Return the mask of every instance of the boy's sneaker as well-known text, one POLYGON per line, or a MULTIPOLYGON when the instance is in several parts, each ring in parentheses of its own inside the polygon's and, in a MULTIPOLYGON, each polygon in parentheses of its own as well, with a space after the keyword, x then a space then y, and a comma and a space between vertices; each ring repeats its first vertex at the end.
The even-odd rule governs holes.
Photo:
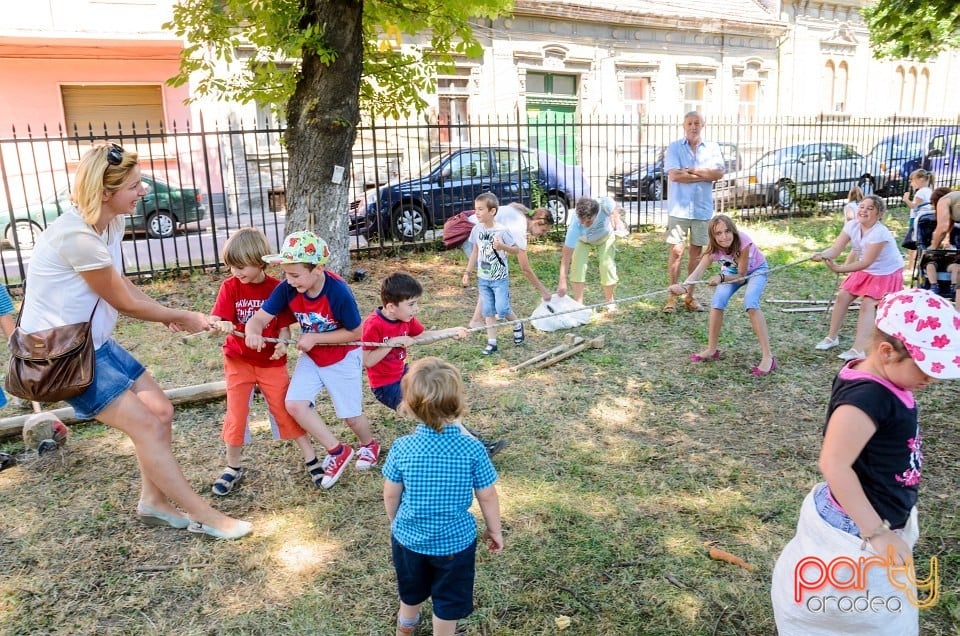
POLYGON ((513 340, 514 344, 518 346, 523 344, 525 340, 525 335, 523 323, 517 323, 513 329, 513 340))
POLYGON ((498 346, 495 344, 488 343, 482 351, 482 355, 488 356, 498 351, 498 346))
POLYGON ((327 489, 331 488, 338 480, 354 454, 352 447, 344 445, 342 451, 337 455, 327 455, 323 462, 324 474, 320 484, 322 488, 327 489))
POLYGON ((362 471, 367 470, 377 464, 379 458, 380 446, 376 440, 372 440, 369 444, 360 447, 358 454, 358 458, 356 462, 356 469, 362 471))

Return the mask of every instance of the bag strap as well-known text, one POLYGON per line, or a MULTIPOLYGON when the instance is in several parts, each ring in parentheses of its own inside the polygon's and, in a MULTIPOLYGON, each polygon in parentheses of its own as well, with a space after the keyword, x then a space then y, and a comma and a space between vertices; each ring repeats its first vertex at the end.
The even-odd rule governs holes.
MULTIPOLYGON (((24 310, 26 302, 26 279, 23 282, 24 293, 24 297, 20 310, 17 314, 16 328, 20 328, 20 323, 24 310)), ((99 303, 103 299, 98 296, 97 302, 95 304, 91 312, 90 317, 87 322, 91 323, 94 316, 99 303)))

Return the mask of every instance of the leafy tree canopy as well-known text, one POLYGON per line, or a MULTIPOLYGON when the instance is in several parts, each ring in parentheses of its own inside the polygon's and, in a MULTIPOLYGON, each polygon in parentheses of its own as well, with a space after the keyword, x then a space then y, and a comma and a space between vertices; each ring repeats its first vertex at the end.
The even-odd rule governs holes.
POLYGON ((960 48, 960 3, 956 0, 880 0, 874 4, 861 10, 870 31, 870 42, 876 58, 910 58, 924 61, 946 50, 960 48))
MULTIPOLYGON (((285 105, 297 86, 303 55, 313 54, 330 63, 339 53, 327 45, 326 30, 338 28, 336 16, 309 15, 315 10, 309 0, 180 0, 174 8, 173 21, 165 25, 189 43, 181 55, 180 72, 170 81, 179 86, 193 79, 195 95, 214 95, 243 103, 253 101, 280 106, 285 105), (218 60, 233 62, 244 52, 250 53, 239 72, 225 77, 218 60)), ((363 78, 358 97, 364 110, 370 114, 401 117, 425 108, 423 93, 431 91, 434 74, 450 66, 455 55, 480 56, 483 50, 470 25, 471 18, 493 18, 511 9, 513 0, 364 0, 363 5, 363 78), (428 55, 400 45, 405 36, 426 33, 428 55)))

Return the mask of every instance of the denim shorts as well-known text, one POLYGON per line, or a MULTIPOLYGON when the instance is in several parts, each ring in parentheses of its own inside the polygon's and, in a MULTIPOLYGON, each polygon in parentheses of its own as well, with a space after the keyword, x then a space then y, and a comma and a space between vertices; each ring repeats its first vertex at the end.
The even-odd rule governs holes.
POLYGON ((481 301, 481 312, 484 317, 498 316, 502 320, 511 314, 509 282, 509 278, 493 279, 481 279, 478 279, 479 296, 481 301))
POLYGON ((457 620, 468 617, 473 612, 473 595, 475 568, 476 541, 462 551, 452 555, 438 556, 424 555, 407 549, 391 535, 393 560, 397 578, 399 597, 406 605, 417 605, 432 596, 434 616, 443 620, 457 620))
POLYGON ((860 536, 859 527, 834 501, 830 494, 829 488, 826 483, 821 483, 817 488, 814 494, 814 502, 818 513, 823 520, 831 526, 854 536, 860 536))
POLYGON ((745 285, 744 310, 760 309, 761 296, 767 283, 769 267, 765 264, 758 267, 744 283, 722 283, 716 286, 710 308, 724 310, 733 294, 745 285))
POLYGON ((66 400, 74 409, 77 417, 81 419, 92 419, 132 386, 137 379, 145 372, 145 368, 128 352, 111 338, 95 351, 95 368, 93 382, 87 390, 75 397, 66 400))

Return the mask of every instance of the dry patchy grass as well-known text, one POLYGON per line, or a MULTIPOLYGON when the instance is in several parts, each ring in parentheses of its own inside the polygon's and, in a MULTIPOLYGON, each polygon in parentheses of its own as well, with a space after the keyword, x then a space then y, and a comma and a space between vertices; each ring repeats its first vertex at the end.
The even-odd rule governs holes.
MULTIPOLYGON (((812 351, 825 331, 824 314, 788 314, 766 305, 780 370, 766 379, 748 375, 760 356, 746 316, 732 303, 720 342, 725 355, 718 363, 694 365, 686 357, 705 343, 707 314, 659 314, 660 298, 631 303, 577 331, 583 336, 605 335, 607 345, 546 370, 511 375, 507 367, 559 343, 564 333, 531 333, 524 348, 503 347, 501 358, 482 358, 480 335, 468 342, 444 341, 412 351, 413 356, 437 354, 461 366, 468 382, 471 427, 511 443, 496 459, 507 547, 502 555, 479 554, 475 612, 463 625, 464 634, 553 634, 558 615, 573 617, 568 634, 773 634, 768 585, 773 562, 794 528, 801 499, 815 481, 820 432, 831 381, 840 364, 833 355, 812 351), (757 566, 755 574, 705 557, 704 542, 714 542, 757 566)), ((122 435, 97 425, 77 426, 63 455, 0 473, 0 629, 3 633, 166 634, 391 634, 396 600, 379 474, 349 472, 330 492, 311 488, 293 444, 270 442, 264 406, 256 403, 253 441, 244 454, 249 477, 236 492, 213 503, 224 511, 255 522, 255 535, 238 542, 215 542, 177 531, 142 527, 133 514, 138 488, 131 446, 122 435)), ((960 582, 955 494, 960 486, 956 428, 956 385, 935 385, 921 395, 927 462, 921 496, 924 535, 916 551, 919 563, 936 554, 942 560, 941 602, 921 616, 922 634, 956 634, 960 582)), ((463 255, 453 252, 359 261, 370 276, 353 286, 363 313, 375 308, 379 279, 398 268, 410 270, 425 284, 423 323, 440 327, 466 323, 477 292, 458 288, 463 255)), ((221 379, 220 352, 214 338, 186 346, 156 325, 123 321, 118 335, 167 387, 221 379)), ((224 461, 219 435, 221 401, 176 410, 174 448, 189 481, 206 496, 224 461)), ((775 265, 797 260, 837 231, 836 221, 814 219, 749 227, 775 265)), ((622 298, 664 287, 665 252, 659 234, 635 234, 621 246, 622 298)), ((821 266, 805 264, 773 274, 765 298, 828 297, 836 280, 821 266)), ((197 275, 153 283, 146 290, 170 305, 210 307, 221 277, 197 275)), ((377 434, 386 445, 413 425, 383 408, 366 392, 366 403, 377 434)), ((556 279, 556 244, 534 244, 532 260, 545 280, 556 279)), ((514 304, 526 316, 539 300, 524 281, 514 276, 514 304)), ((333 421, 331 405, 321 399, 320 412, 333 421)), ((599 299, 599 287, 588 285, 588 301, 599 299)), ((852 318, 842 335, 852 335, 852 318)))

